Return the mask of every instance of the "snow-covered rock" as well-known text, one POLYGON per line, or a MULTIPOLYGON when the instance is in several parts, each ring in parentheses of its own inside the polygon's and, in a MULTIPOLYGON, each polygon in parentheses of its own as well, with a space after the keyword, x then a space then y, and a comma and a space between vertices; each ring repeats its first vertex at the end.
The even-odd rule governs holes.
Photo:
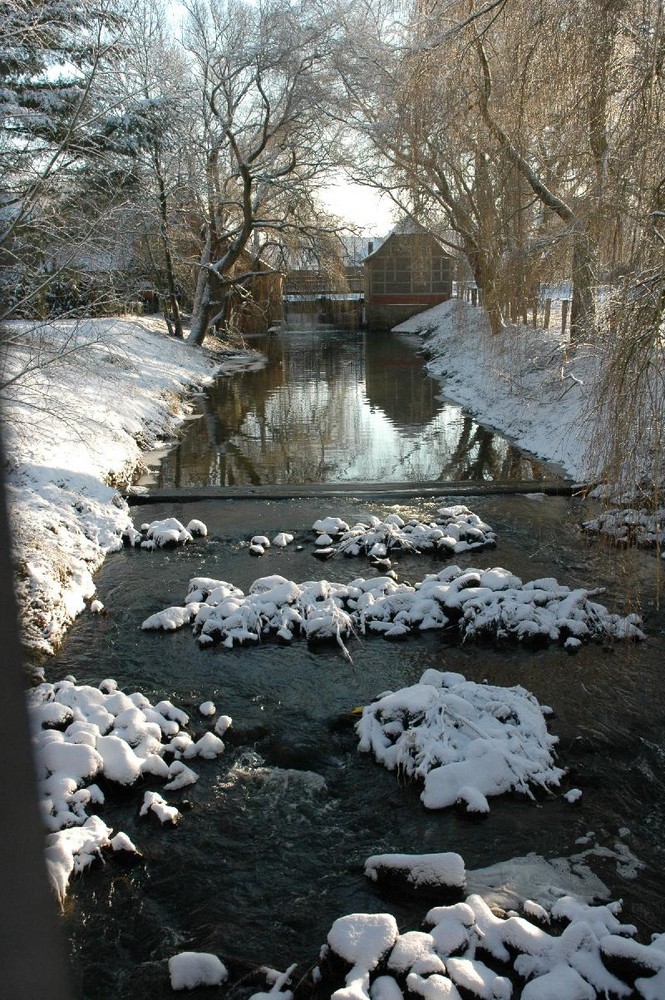
POLYGON ((357 578, 346 584, 324 580, 296 583, 276 574, 256 579, 247 595, 229 583, 201 578, 191 579, 184 608, 168 608, 145 619, 142 628, 170 630, 191 623, 201 646, 218 640, 227 646, 260 640, 262 636, 273 634, 288 642, 299 634, 311 639, 333 639, 348 656, 343 640, 357 633, 377 632, 388 638, 399 638, 413 631, 439 629, 456 630, 461 640, 489 637, 502 640, 536 643, 559 642, 571 651, 583 643, 607 638, 642 639, 641 620, 635 613, 621 618, 593 599, 599 590, 571 589, 550 578, 524 583, 503 567, 492 567, 484 570, 449 566, 435 574, 429 574, 415 585, 399 584, 389 574, 369 579, 357 578))
MULTIPOLYGON (((50 835, 47 842, 47 865, 54 891, 62 902, 70 877, 87 867, 103 850, 139 852, 123 831, 114 834, 90 809, 104 804, 105 796, 96 782, 103 777, 109 786, 132 786, 145 779, 164 780, 166 790, 178 790, 194 783, 198 776, 181 758, 215 759, 225 748, 217 734, 208 731, 195 741, 180 727, 188 725, 188 715, 166 699, 153 706, 142 693, 124 694, 113 679, 105 679, 98 687, 79 685, 71 678, 52 684, 45 682, 27 691, 27 700, 37 776, 40 814, 50 835), (169 766, 163 756, 169 751, 174 755, 169 766)), ((155 791, 146 791, 139 814, 154 813, 162 822, 175 823, 181 814, 155 791)), ((226 728, 230 723, 229 716, 222 716, 226 728)))
POLYGON ((462 801, 468 812, 489 813, 488 797, 516 790, 533 798, 533 788, 548 789, 559 784, 565 772, 554 763, 554 747, 558 739, 549 734, 542 712, 535 698, 522 687, 500 687, 467 681, 460 675, 428 670, 419 683, 383 696, 365 708, 356 726, 360 751, 371 752, 385 767, 423 780, 422 802, 429 809, 440 809, 462 801))
POLYGON ((465 866, 461 856, 453 852, 444 852, 429 854, 383 854, 370 856, 365 863, 365 874, 375 882, 382 876, 400 876, 416 888, 448 887, 461 888, 465 885, 465 866))
POLYGON ((328 518, 315 522, 312 528, 319 533, 315 543, 318 546, 331 546, 334 554, 353 556, 363 554, 375 560, 384 560, 392 552, 435 552, 441 555, 459 553, 474 549, 492 547, 497 543, 494 530, 463 504, 438 508, 435 518, 430 522, 421 522, 416 519, 405 521, 396 514, 389 515, 382 521, 376 516, 368 517, 368 523, 360 522, 350 527, 338 518, 328 518), (327 526, 332 530, 323 532, 323 525, 327 526))
POLYGON ((272 545, 279 548, 283 548, 294 542, 294 535, 290 533, 281 531, 272 540, 272 545))
POLYGON ((188 951, 172 956, 168 961, 170 984, 173 990, 193 989, 204 986, 209 987, 222 985, 228 979, 228 970, 216 955, 209 953, 188 951))
POLYGON ((338 918, 333 924, 328 934, 327 941, 333 952, 352 966, 368 971, 376 967, 384 955, 393 947, 398 936, 397 924, 393 915, 384 913, 370 914, 361 914, 355 913, 338 918))
POLYGON ((344 960, 351 970, 343 973, 346 985, 329 994, 338 999, 400 1000, 404 984, 409 994, 430 1000, 472 998, 479 1000, 508 1000, 517 995, 535 1000, 600 1000, 638 996, 645 1000, 662 1000, 661 988, 665 973, 665 935, 658 935, 649 946, 635 941, 636 927, 619 922, 619 903, 593 905, 563 894, 550 909, 539 905, 538 920, 558 929, 550 933, 520 915, 493 912, 481 895, 473 894, 456 904, 431 908, 424 919, 427 930, 405 930, 397 934, 389 913, 349 915, 334 922, 321 955, 325 962, 331 951, 344 960), (612 969, 621 965, 626 977, 612 969))
POLYGON ((665 541, 665 508, 660 508, 653 513, 639 508, 624 508, 604 511, 596 517, 583 522, 582 529, 591 534, 605 536, 619 545, 653 548, 657 546, 662 548, 665 541))
POLYGON ((176 807, 169 805, 165 799, 158 793, 153 791, 149 791, 145 793, 143 803, 140 809, 140 816, 147 816, 151 811, 162 824, 168 823, 173 824, 177 823, 181 815, 176 807))

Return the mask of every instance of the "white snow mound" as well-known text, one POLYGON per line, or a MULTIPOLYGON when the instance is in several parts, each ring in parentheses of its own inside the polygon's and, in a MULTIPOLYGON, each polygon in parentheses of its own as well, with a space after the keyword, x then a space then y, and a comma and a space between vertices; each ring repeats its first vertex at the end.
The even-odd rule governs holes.
POLYGON ((489 812, 489 797, 516 791, 533 797, 532 787, 547 789, 558 785, 565 772, 554 763, 554 747, 558 739, 549 734, 540 706, 534 697, 521 686, 501 687, 467 681, 459 675, 428 670, 419 683, 383 696, 365 708, 356 726, 361 751, 372 753, 387 768, 425 781, 421 797, 426 808, 437 809, 463 802, 468 812, 489 812))

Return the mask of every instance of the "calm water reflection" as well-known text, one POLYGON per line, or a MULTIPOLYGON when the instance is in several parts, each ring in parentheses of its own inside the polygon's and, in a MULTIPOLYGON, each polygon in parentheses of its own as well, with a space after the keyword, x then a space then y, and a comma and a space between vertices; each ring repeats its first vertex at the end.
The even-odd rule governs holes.
POLYGON ((201 418, 192 422, 179 445, 161 465, 158 486, 188 486, 302 483, 541 479, 553 473, 490 430, 480 427, 457 406, 439 400, 441 386, 425 372, 418 336, 340 330, 318 325, 305 314, 290 316, 288 328, 264 338, 252 338, 248 345, 263 352, 269 360, 263 369, 221 377, 201 403, 201 418))

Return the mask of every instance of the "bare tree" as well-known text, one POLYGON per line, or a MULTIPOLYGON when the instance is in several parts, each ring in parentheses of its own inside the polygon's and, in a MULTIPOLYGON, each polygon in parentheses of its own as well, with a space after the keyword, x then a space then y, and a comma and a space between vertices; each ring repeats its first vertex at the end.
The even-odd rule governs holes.
POLYGON ((623 53, 620 110, 622 126, 615 167, 621 178, 621 212, 610 249, 617 261, 610 287, 603 331, 606 339, 602 375, 595 395, 593 415, 597 429, 595 447, 603 474, 620 488, 614 494, 650 504, 655 511, 662 507, 665 478, 665 360, 663 345, 663 324, 665 320, 665 108, 665 10, 655 0, 640 7, 641 18, 624 19, 626 38, 623 53))
POLYGON ((222 327, 227 319, 231 288, 249 293, 250 280, 260 272, 262 258, 273 259, 291 242, 311 243, 337 227, 319 211, 314 195, 315 183, 327 167, 327 151, 334 138, 326 119, 333 81, 327 61, 333 39, 333 21, 314 0, 304 0, 288 5, 269 0, 250 3, 240 0, 202 0, 189 4, 184 41, 192 57, 200 98, 198 143, 205 168, 201 257, 189 341, 199 345, 209 329, 222 327))
POLYGON ((179 292, 188 284, 197 242, 191 228, 196 215, 197 166, 191 154, 191 143, 198 106, 190 99, 189 68, 183 48, 173 37, 173 24, 160 0, 140 0, 134 11, 126 33, 127 55, 120 74, 123 114, 135 140, 134 167, 138 180, 134 209, 136 222, 136 252, 139 269, 155 286, 163 305, 164 317, 172 334, 182 339, 184 335, 179 292))
POLYGON ((555 266, 560 280, 569 279, 573 285, 572 336, 594 331, 594 288, 611 266, 620 266, 621 243, 625 241, 628 178, 636 172, 624 151, 632 146, 622 108, 637 83, 629 66, 647 24, 657 24, 659 4, 648 0, 573 0, 565 5, 547 0, 491 0, 481 4, 439 0, 418 0, 409 11, 396 4, 374 17, 376 37, 352 49, 358 25, 352 26, 344 73, 355 124, 371 152, 361 170, 387 184, 401 199, 431 218, 437 211, 459 236, 496 331, 501 326, 509 284, 518 284, 526 295, 532 282, 555 266))
POLYGON ((509 246, 509 227, 503 223, 502 200, 511 171, 476 114, 478 79, 467 71, 465 45, 458 34, 445 29, 450 5, 446 5, 446 14, 439 13, 438 6, 419 3, 407 24, 400 21, 396 9, 356 6, 348 22, 348 45, 341 57, 340 70, 348 96, 346 116, 359 134, 350 151, 349 168, 356 180, 372 183, 389 192, 398 206, 427 225, 436 225, 456 235, 452 246, 465 254, 476 282, 483 291, 485 304, 495 331, 501 327, 501 271, 509 246), (360 24, 372 24, 375 32, 361 31, 360 24))

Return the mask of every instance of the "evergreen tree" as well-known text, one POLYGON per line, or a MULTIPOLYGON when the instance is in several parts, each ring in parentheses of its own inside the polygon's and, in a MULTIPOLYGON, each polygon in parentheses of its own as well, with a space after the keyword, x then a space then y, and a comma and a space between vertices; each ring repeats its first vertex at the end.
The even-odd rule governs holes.
POLYGON ((0 3, 0 69, 3 79, 0 102, 0 321, 19 315, 43 315, 49 309, 48 290, 61 280, 91 235, 93 216, 87 215, 84 224, 70 225, 76 214, 71 212, 73 195, 89 171, 84 187, 103 176, 107 195, 118 179, 115 172, 98 169, 100 160, 114 148, 116 127, 108 115, 112 110, 99 87, 102 67, 120 53, 119 39, 123 23, 122 10, 111 0, 98 3, 82 0, 5 0, 0 3))

